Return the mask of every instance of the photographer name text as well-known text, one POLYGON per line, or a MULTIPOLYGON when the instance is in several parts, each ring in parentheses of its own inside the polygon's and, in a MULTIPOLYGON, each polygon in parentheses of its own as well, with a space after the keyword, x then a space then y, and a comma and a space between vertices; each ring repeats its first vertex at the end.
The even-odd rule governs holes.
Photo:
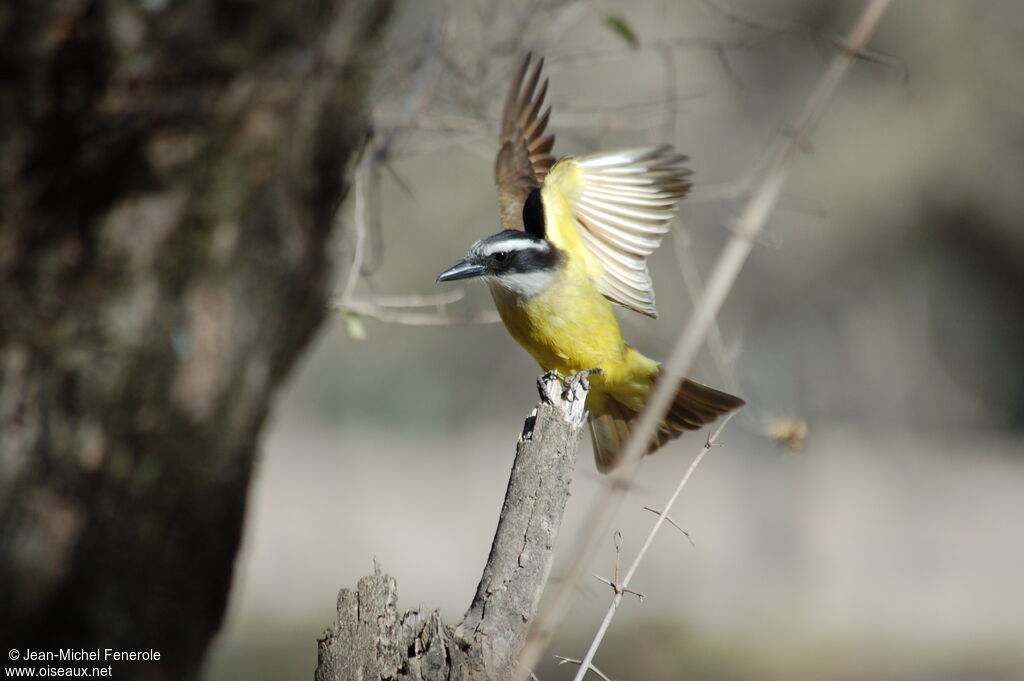
MULTIPOLYGON (((95 649, 62 648, 62 649, 46 651, 26 649, 20 656, 21 661, 103 661, 117 662, 138 661, 157 661, 161 659, 161 652, 152 649, 140 651, 128 651, 109 648, 95 649)), ((16 659, 13 654, 11 659, 16 659)))

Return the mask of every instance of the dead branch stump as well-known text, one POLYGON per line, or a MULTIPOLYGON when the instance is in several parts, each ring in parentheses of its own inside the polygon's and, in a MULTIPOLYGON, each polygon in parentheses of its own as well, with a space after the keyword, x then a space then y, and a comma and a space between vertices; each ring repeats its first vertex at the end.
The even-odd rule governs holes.
POLYGON ((360 580, 355 591, 343 589, 338 596, 338 618, 320 642, 316 681, 382 681, 399 677, 415 681, 505 681, 510 677, 536 611, 552 562, 554 546, 568 495, 581 430, 585 419, 584 402, 587 389, 585 381, 566 388, 560 379, 545 375, 538 381, 542 400, 524 425, 491 550, 470 609, 457 627, 443 624, 436 610, 425 615, 415 611, 398 614, 396 580, 378 570, 360 580))

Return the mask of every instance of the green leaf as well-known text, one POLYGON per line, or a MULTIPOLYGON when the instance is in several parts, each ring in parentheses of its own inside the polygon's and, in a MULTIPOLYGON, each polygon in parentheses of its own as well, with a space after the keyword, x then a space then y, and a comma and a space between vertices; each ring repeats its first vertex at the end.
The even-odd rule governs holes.
POLYGON ((631 49, 639 49, 639 38, 623 16, 615 14, 609 14, 605 16, 604 23, 610 30, 621 38, 631 49))
POLYGON ((346 311, 344 314, 345 330, 350 337, 357 340, 365 340, 367 336, 365 324, 359 314, 351 311, 346 311))

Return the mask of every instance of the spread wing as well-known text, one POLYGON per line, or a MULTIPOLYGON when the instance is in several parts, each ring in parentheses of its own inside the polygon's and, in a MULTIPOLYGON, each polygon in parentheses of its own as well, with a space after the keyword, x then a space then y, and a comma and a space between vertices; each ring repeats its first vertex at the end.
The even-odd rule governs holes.
POLYGON ((559 161, 546 176, 541 194, 545 213, 546 237, 559 247, 583 258, 586 268, 604 296, 617 303, 648 316, 657 317, 653 287, 645 260, 660 244, 679 201, 690 190, 689 171, 682 165, 688 158, 678 153, 669 145, 600 153, 577 158, 567 157, 559 161))
POLYGON ((550 153, 554 143, 554 135, 543 135, 551 112, 550 106, 541 114, 548 83, 546 78, 538 89, 543 62, 542 58, 530 69, 531 55, 527 54, 521 65, 508 93, 504 109, 499 149, 495 163, 495 175, 503 229, 523 229, 523 206, 531 190, 541 186, 548 171, 556 161, 550 153))

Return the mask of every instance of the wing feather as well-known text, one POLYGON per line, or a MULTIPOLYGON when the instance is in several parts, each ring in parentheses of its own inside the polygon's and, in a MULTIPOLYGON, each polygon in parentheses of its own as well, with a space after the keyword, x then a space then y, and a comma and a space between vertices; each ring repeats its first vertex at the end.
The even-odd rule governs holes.
POLYGON ((596 198, 590 198, 585 196, 580 198, 578 204, 590 208, 599 214, 607 214, 622 219, 640 222, 637 228, 642 230, 644 225, 659 226, 664 226, 665 206, 658 206, 653 210, 646 210, 632 205, 623 201, 614 202, 596 198))
POLYGON ((541 58, 531 70, 531 55, 527 54, 520 66, 508 93, 504 107, 499 149, 495 162, 495 181, 497 186, 502 226, 506 229, 523 229, 522 209, 527 197, 532 189, 542 186, 544 179, 555 160, 551 153, 555 136, 544 134, 551 112, 550 107, 542 111, 549 81, 540 82, 543 63, 541 58))
POLYGON ((523 207, 532 189, 541 187, 547 237, 559 247, 580 255, 600 290, 608 299, 644 314, 657 317, 653 287, 645 259, 659 246, 678 203, 689 191, 688 172, 681 164, 687 159, 668 145, 629 149, 564 159, 557 163, 551 154, 555 136, 545 134, 552 110, 544 105, 549 81, 542 79, 543 58, 531 66, 532 56, 527 53, 510 87, 504 106, 500 144, 495 163, 495 180, 497 185, 502 225, 506 229, 523 229, 523 207))
POLYGON ((658 248, 681 199, 690 190, 689 171, 682 165, 688 158, 678 153, 669 145, 628 149, 560 160, 545 177, 542 193, 549 239, 561 248, 581 253, 589 272, 604 295, 615 302, 646 315, 657 317, 653 285, 647 267, 647 257, 658 248))
POLYGON ((675 202, 679 197, 667 193, 639 192, 610 188, 594 182, 588 189, 588 195, 596 200, 615 201, 621 202, 625 205, 636 206, 662 207, 675 202))

